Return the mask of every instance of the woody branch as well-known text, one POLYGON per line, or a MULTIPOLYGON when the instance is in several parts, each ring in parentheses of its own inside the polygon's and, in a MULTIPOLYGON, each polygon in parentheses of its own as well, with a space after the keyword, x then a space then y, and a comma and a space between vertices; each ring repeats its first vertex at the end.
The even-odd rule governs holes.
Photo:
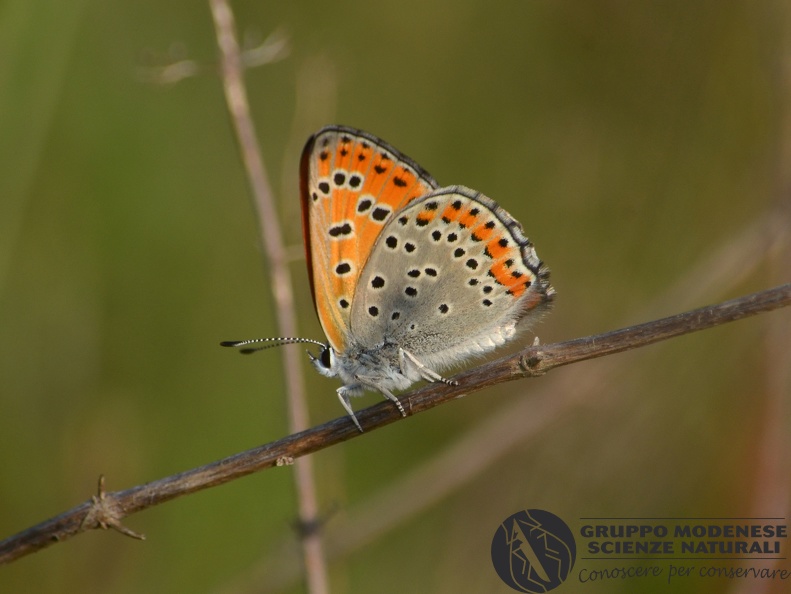
MULTIPOLYGON (((296 459, 347 440, 359 438, 378 428, 403 419, 392 403, 382 402, 357 414, 366 432, 361 435, 346 416, 204 466, 121 491, 105 492, 101 487, 99 495, 59 515, 23 531, 0 542, 0 564, 4 564, 91 529, 112 528, 130 534, 120 523, 123 518, 170 500, 231 481, 268 468, 290 464, 296 459)), ((409 416, 423 412, 466 394, 470 394, 489 386, 526 377, 540 376, 558 367, 645 346, 791 305, 791 283, 764 291, 646 323, 596 335, 553 344, 531 346, 517 353, 480 366, 457 375, 458 386, 433 384, 400 397, 409 416)))

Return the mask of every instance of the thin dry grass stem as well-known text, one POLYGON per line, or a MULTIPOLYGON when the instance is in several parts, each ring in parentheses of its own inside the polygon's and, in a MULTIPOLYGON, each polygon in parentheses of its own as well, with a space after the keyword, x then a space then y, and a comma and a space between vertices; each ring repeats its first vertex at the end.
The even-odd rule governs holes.
MULTIPOLYGON (((772 289, 627 328, 556 344, 534 345, 515 354, 491 362, 454 376, 459 385, 432 384, 403 396, 399 399, 411 416, 490 386, 517 379, 542 375, 557 367, 633 349, 791 305, 791 283, 772 289)), ((296 459, 347 440, 360 438, 374 430, 401 420, 401 414, 388 400, 357 413, 358 419, 366 432, 361 434, 348 418, 344 417, 207 465, 123 491, 105 493, 106 504, 119 512, 114 515, 119 522, 124 517, 175 498, 225 483, 261 470, 280 466, 285 459, 296 459)), ((72 537, 92 527, 83 525, 84 517, 95 503, 88 501, 64 513, 0 542, 0 564, 8 563, 20 557, 72 537)))
MULTIPOLYGON (((288 266, 288 259, 279 224, 279 219, 250 111, 243 76, 244 65, 235 31, 234 16, 227 0, 210 0, 221 57, 221 74, 228 107, 253 196, 258 218, 259 231, 267 261, 271 287, 275 301, 280 336, 296 336, 297 328, 292 279, 288 266)), ((299 354, 296 349, 283 349, 283 357, 291 432, 298 432, 310 426, 299 354)), ((324 594, 330 591, 320 533, 316 531, 303 531, 302 543, 308 591, 314 594, 324 594)), ((311 458, 302 458, 293 465, 299 512, 299 521, 302 526, 311 526, 318 520, 319 511, 311 458)))
MULTIPOLYGON (((522 398, 494 412, 457 440, 398 480, 354 508, 328 526, 325 538, 331 560, 340 559, 378 539, 385 533, 409 520, 471 481, 515 448, 535 438, 555 422, 597 394, 628 364, 622 359, 607 359, 594 368, 572 369, 561 375, 548 378, 539 386, 531 390, 530 398, 522 398)), ((677 307, 688 307, 712 293, 727 293, 756 271, 767 258, 791 246, 791 232, 787 219, 773 209, 755 219, 738 235, 730 239, 695 264, 666 291, 643 309, 643 315, 630 317, 651 317, 675 301, 677 307)), ((293 584, 299 571, 287 546, 283 544, 274 548, 274 552, 237 581, 222 589, 222 593, 247 592, 262 586, 268 591, 279 591, 293 584)))

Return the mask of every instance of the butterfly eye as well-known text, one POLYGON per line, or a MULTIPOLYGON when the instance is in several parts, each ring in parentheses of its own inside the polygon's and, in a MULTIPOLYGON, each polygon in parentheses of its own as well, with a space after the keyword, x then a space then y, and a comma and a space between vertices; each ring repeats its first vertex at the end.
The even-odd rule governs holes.
POLYGON ((322 366, 327 369, 331 369, 333 364, 333 358, 334 360, 332 348, 328 346, 322 350, 319 356, 319 360, 322 366))

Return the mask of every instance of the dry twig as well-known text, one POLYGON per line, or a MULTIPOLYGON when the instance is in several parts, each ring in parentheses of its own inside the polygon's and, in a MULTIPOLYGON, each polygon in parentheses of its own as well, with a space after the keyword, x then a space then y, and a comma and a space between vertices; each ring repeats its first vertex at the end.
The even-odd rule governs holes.
MULTIPOLYGON (((606 333, 555 344, 531 346, 513 355, 496 360, 454 376, 460 385, 432 384, 402 397, 401 401, 409 417, 485 387, 525 377, 539 376, 557 367, 645 346, 674 337, 698 331, 791 305, 791 283, 754 294, 638 325, 606 333)), ((105 493, 103 501, 114 510, 114 519, 119 522, 124 517, 181 496, 222 484, 258 471, 280 465, 283 459, 296 459, 349 439, 359 438, 378 428, 403 419, 396 408, 389 402, 382 402, 359 413, 358 418, 366 431, 361 435, 348 418, 344 417, 207 465, 122 491, 105 493)), ((74 508, 0 542, 0 564, 4 564, 98 526, 86 524, 84 520, 96 505, 95 500, 89 500, 74 508)))
MULTIPOLYGON (((394 481, 382 487, 364 500, 346 508, 343 515, 326 528, 324 534, 329 562, 344 558, 380 539, 388 532, 408 521, 474 480, 511 451, 540 436, 545 430, 582 403, 601 400, 601 391, 630 361, 623 358, 608 358, 594 368, 573 367, 562 375, 553 375, 530 389, 530 397, 517 399, 495 409, 472 428, 394 481)), ((791 246, 791 230, 783 208, 773 208, 759 215, 738 234, 729 236, 721 245, 702 257, 663 292, 642 308, 640 314, 629 314, 629 319, 656 317, 657 312, 668 309, 674 303, 687 308, 711 295, 731 292, 766 262, 791 246)), ((262 590, 276 592, 293 586, 301 574, 291 550, 293 535, 288 535, 256 564, 217 591, 227 594, 262 590)))

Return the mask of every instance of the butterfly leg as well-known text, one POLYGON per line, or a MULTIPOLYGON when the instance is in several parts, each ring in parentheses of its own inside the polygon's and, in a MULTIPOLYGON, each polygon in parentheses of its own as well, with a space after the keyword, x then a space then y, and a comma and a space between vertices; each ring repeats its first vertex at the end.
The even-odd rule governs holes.
POLYGON ((402 405, 396 396, 386 389, 381 387, 377 387, 377 391, 378 390, 388 399, 395 404, 403 418, 407 416, 405 411, 402 405))
POLYGON ((424 365, 413 355, 409 352, 401 348, 399 351, 399 362, 402 372, 404 372, 406 367, 406 361, 411 362, 417 369, 423 379, 430 382, 434 382, 438 381, 451 386, 458 385, 458 382, 443 377, 424 365))
POLYGON ((348 391, 345 386, 337 389, 336 391, 340 402, 354 423, 358 430, 362 433, 363 431, 362 427, 357 419, 353 410, 350 403, 348 391))
POLYGON ((375 381, 371 378, 356 374, 355 379, 372 390, 377 391, 384 395, 389 400, 394 403, 403 417, 407 417, 405 410, 397 397, 386 388, 380 385, 380 382, 375 381))
MULTIPOLYGON (((351 406, 349 398, 349 390, 345 389, 347 387, 341 387, 336 391, 342 405, 361 434, 363 430, 351 406)), ((389 400, 394 403, 403 417, 407 416, 403 407, 397 397, 388 390, 380 386, 372 385, 372 387, 379 391, 389 400)))

